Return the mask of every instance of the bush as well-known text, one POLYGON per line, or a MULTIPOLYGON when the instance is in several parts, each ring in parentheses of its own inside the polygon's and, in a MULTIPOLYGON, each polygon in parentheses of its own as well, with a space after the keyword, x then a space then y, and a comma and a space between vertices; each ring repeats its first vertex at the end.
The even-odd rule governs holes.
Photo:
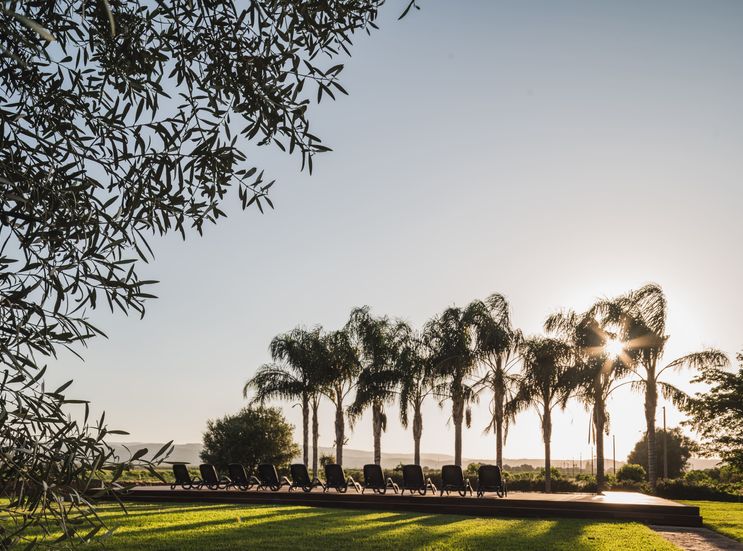
POLYGON ((647 480, 647 474, 645 468, 639 464, 627 463, 620 468, 617 472, 617 480, 623 482, 642 482, 647 480))
POLYGON ((716 485, 690 482, 683 479, 667 479, 658 481, 656 492, 659 496, 671 499, 706 500, 723 501, 743 501, 743 494, 740 489, 730 485, 716 485))
MULTIPOLYGON (((562 474, 561 473, 557 468, 553 467, 550 468, 551 479, 554 481, 562 478, 562 474)), ((542 480, 544 480, 545 476, 545 470, 544 468, 540 468, 538 472, 538 477, 542 480)))
POLYGON ((477 476, 481 463, 470 463, 464 472, 465 476, 477 476))
POLYGON ((293 440, 293 427, 287 423, 279 408, 259 408, 255 409, 248 407, 233 415, 229 415, 217 420, 209 420, 203 439, 203 449, 200 455, 202 460, 220 467, 233 463, 241 463, 251 471, 255 470, 258 464, 269 463, 279 466, 285 465, 295 456, 299 454, 299 449, 293 440))

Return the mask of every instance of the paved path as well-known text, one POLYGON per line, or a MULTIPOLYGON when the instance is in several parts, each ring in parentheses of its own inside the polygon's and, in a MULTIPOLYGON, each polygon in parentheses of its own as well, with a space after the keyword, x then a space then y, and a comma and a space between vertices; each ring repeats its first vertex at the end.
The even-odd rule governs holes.
POLYGON ((685 551, 743 551, 743 544, 736 541, 723 535, 706 528, 689 528, 666 526, 650 526, 653 530, 677 546, 685 551))

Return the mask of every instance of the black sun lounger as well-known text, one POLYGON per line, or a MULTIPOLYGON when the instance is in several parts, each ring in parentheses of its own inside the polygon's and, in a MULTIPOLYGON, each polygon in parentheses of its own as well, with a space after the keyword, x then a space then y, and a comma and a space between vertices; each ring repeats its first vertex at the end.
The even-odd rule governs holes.
POLYGON ((374 493, 385 494, 388 488, 391 488, 397 495, 399 488, 390 477, 385 480, 381 466, 376 464, 368 464, 363 467, 364 480, 362 494, 368 489, 372 490, 374 493))
POLYGON ((196 487, 198 490, 202 485, 202 481, 197 477, 191 477, 186 464, 173 464, 172 468, 175 479, 175 482, 171 486, 172 490, 179 486, 183 489, 187 490, 196 487))
POLYGON ((480 465, 478 472, 478 482, 477 497, 483 497, 486 492, 495 492, 500 497, 507 497, 507 488, 506 483, 500 468, 496 465, 480 465))
POLYGON ((472 496, 473 490, 469 480, 464 478, 463 472, 461 466, 455 465, 446 465, 442 467, 442 482, 440 490, 440 495, 446 494, 449 495, 451 491, 457 491, 460 496, 464 497, 468 491, 472 496))
POLYGON ((424 476, 423 470, 420 465, 403 465, 403 484, 401 494, 403 494, 406 489, 412 493, 416 491, 421 495, 426 495, 428 488, 435 494, 437 490, 430 478, 424 476))
POLYGON ((312 479, 310 476, 306 465, 302 463, 303 464, 294 464, 290 465, 291 476, 292 480, 289 490, 291 491, 296 488, 300 488, 305 492, 311 492, 313 488, 318 487, 325 489, 325 485, 317 478, 312 479))
POLYGON ((272 491, 277 491, 284 486, 291 486, 291 481, 283 475, 280 479, 274 465, 270 464, 262 464, 258 466, 258 479, 260 482, 258 486, 258 490, 269 489, 272 491))
POLYGON ((351 477, 346 477, 341 465, 335 464, 326 464, 325 467, 326 481, 324 491, 326 491, 331 488, 335 489, 341 493, 345 493, 351 485, 357 492, 361 491, 360 485, 351 477))
POLYGON ((220 477, 214 465, 210 464, 201 464, 199 468, 202 480, 202 485, 212 490, 225 489, 231 484, 231 480, 226 477, 220 477))
POLYGON ((232 463, 228 465, 228 472, 231 483, 230 486, 234 486, 243 491, 249 490, 254 486, 260 485, 260 481, 254 476, 248 476, 244 466, 238 463, 232 463))

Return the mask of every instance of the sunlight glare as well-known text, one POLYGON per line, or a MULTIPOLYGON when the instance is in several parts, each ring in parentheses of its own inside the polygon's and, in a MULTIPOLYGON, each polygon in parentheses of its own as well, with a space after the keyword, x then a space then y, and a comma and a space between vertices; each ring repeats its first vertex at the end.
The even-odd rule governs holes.
POLYGON ((619 356, 624 350, 624 344, 620 341, 616 339, 612 338, 607 340, 604 346, 606 353, 611 357, 615 358, 619 356))

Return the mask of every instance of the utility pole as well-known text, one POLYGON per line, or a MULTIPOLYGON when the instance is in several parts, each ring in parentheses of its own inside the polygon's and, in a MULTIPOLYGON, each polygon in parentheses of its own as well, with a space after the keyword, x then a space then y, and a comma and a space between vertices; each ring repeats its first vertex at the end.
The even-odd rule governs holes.
POLYGON ((591 447, 591 476, 595 475, 594 474, 594 450, 592 445, 591 447))
POLYGON ((666 408, 667 407, 663 406, 663 428, 664 432, 663 439, 663 444, 664 448, 663 453, 663 465, 664 479, 668 479, 668 462, 667 447, 668 437, 666 423, 666 408))
POLYGON ((615 434, 612 435, 613 445, 613 470, 615 477, 616 475, 616 439, 615 434))

